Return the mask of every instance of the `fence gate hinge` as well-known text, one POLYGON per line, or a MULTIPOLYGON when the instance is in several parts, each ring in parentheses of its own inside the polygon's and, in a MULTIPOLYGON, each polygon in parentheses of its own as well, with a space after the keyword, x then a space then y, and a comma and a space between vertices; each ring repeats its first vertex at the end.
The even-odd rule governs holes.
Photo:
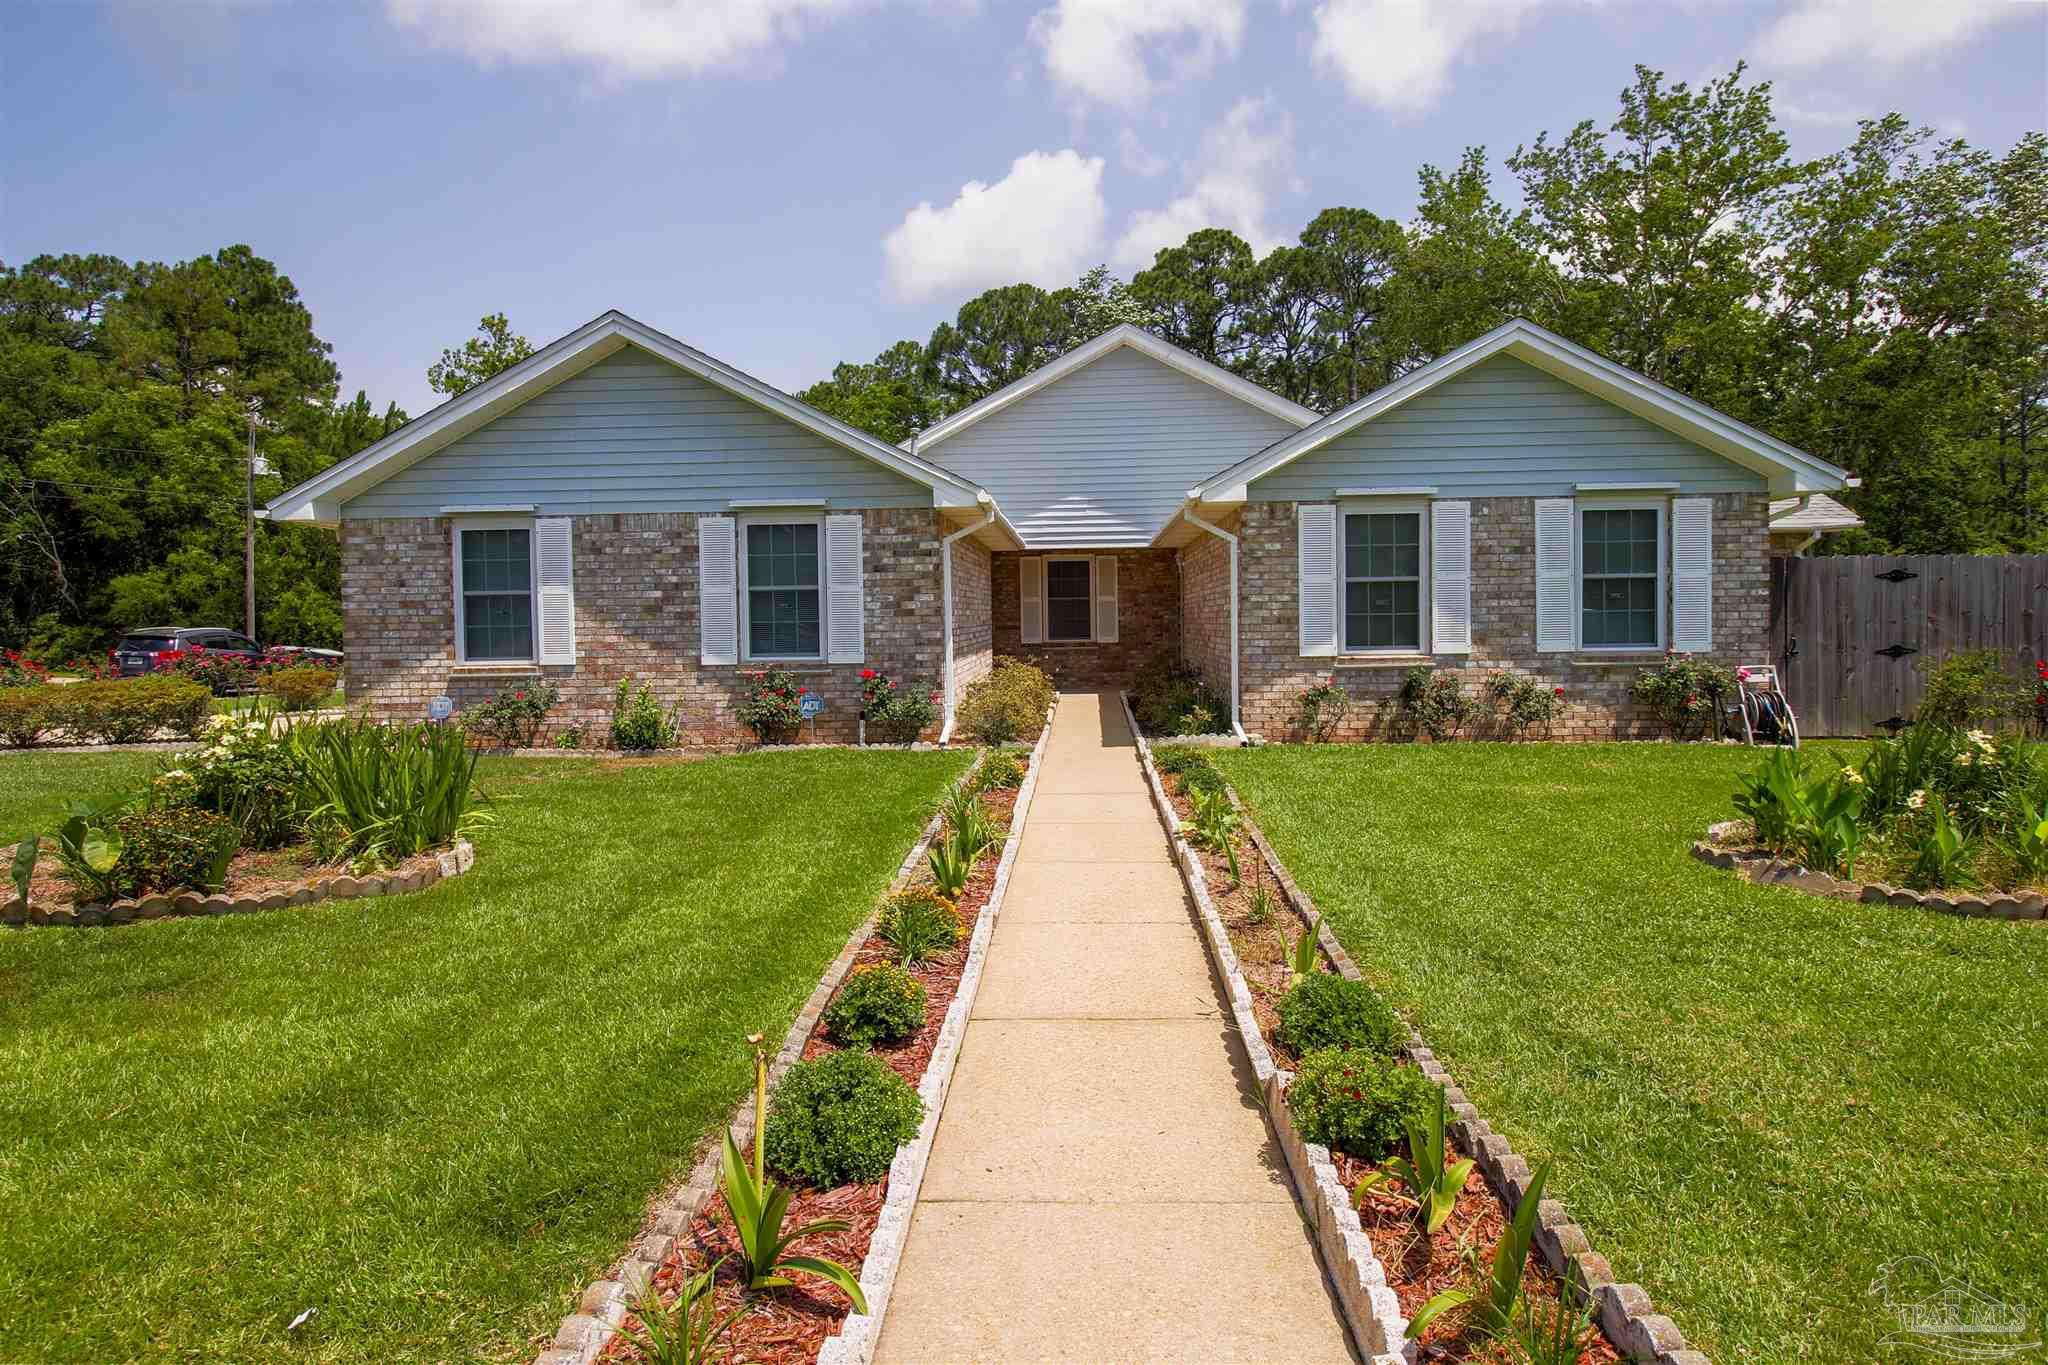
POLYGON ((1914 579, 1920 576, 1917 572, 1898 567, 1874 575, 1877 579, 1895 584, 1914 579))
POLYGON ((1895 643, 1875 651, 1879 655, 1896 660, 1919 652, 1918 648, 1900 643, 1895 643))

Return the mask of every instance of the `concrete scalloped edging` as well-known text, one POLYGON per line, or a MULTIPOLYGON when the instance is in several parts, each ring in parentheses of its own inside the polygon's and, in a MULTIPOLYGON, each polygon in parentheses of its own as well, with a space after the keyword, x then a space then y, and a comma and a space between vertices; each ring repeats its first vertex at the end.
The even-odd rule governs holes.
MULTIPOLYGON (((1711 1365, 1708 1355, 1689 1347, 1674 1320, 1655 1312, 1649 1293, 1638 1284, 1617 1282, 1607 1258, 1594 1251, 1584 1228, 1572 1220, 1562 1200, 1547 1197, 1539 1203, 1536 1245, 1548 1268, 1581 1300, 1594 1299, 1599 1325, 1609 1341, 1629 1359, 1665 1365, 1711 1365)), ((1508 1138, 1495 1132, 1417 1031, 1411 1028, 1403 1054, 1428 1077, 1446 1088, 1446 1099, 1456 1117, 1454 1131, 1510 1214, 1518 1207, 1533 1173, 1526 1159, 1515 1153, 1508 1138)), ((1302 891, 1233 787, 1227 789, 1245 830, 1297 915, 1317 925, 1318 944, 1340 975, 1359 981, 1364 977, 1306 893, 1302 891)), ((1276 1096, 1272 1106, 1284 1109, 1284 1101, 1276 1096)))
POLYGON ((860 1284, 871 1311, 849 1316, 821 1346, 817 1365, 869 1365, 880 1337, 918 1197, 992 937, 1015 862, 1057 706, 1056 698, 1032 752, 1029 770, 1019 792, 989 898, 977 920, 960 981, 918 1087, 926 1111, 917 1138, 899 1150, 892 1161, 885 1201, 861 1269, 860 1284))
POLYGON ((363 876, 326 874, 285 890, 269 892, 261 896, 194 892, 158 893, 136 899, 118 900, 106 905, 91 904, 53 909, 25 905, 17 896, 0 905, 0 924, 12 927, 94 927, 173 918, 252 913, 300 907, 324 902, 421 891, 441 881, 468 872, 475 862, 474 848, 467 839, 457 839, 452 847, 433 855, 433 861, 409 872, 363 876))
MULTIPOLYGON (((537 1354, 533 1365, 592 1365, 615 1337, 631 1308, 716 1189, 722 1146, 706 1138, 705 1149, 684 1184, 666 1196, 608 1277, 591 1282, 580 1295, 576 1308, 562 1319, 550 1343, 537 1354)), ((792 1022, 769 1068, 770 1089, 798 1059, 832 997, 874 928, 879 906, 856 926, 792 1022)), ((889 894, 902 889, 915 875, 944 818, 936 811, 903 859, 889 885, 889 894)), ((737 1102, 724 1127, 742 1147, 753 1136, 754 1108, 751 1092, 737 1102)), ((929 1148, 928 1132, 935 1133, 936 1116, 928 1101, 926 1121, 913 1145, 922 1144, 924 1154, 915 1165, 919 1183, 929 1148)), ((882 1293, 885 1302, 902 1248, 899 1233, 882 1293)), ((925 1074, 930 1075, 953 1019, 951 1006, 938 1043, 925 1074)), ((985 759, 979 755, 954 785, 967 782, 985 759)), ((953 1006, 964 997, 972 1004, 965 970, 953 1006)), ((1004 887, 1011 851, 1007 844, 997 886, 1004 887)), ((976 940, 985 946, 980 920, 970 947, 970 967, 976 940)), ((1039 753, 1050 730, 1051 709, 1039 742, 1039 753)), ((874 1303, 863 1262, 862 1289, 874 1303)), ((1034 785, 1038 767, 1035 758, 1026 785, 1034 785)), ((1011 842, 1023 822, 1012 815, 1011 842)), ((890 1180, 893 1194, 897 1162, 892 1161, 890 1180)), ((994 918, 985 906, 982 920, 994 918)), ((944 1079, 950 1081, 951 1058, 944 1079)))
POLYGON ((1985 895, 1963 892, 1920 891, 1883 883, 1840 879, 1754 848, 1724 846, 1718 841, 1738 835, 1750 828, 1747 820, 1732 820, 1709 825, 1706 839, 1694 841, 1690 849, 1695 859, 1714 867, 1733 870, 1755 884, 1785 887, 1838 900, 1923 908, 1934 911, 1972 917, 2039 922, 2048 912, 2048 895, 2035 891, 1985 895))
POLYGON ((1197 907, 1203 938, 1216 971, 1225 983, 1232 1019, 1258 1083, 1265 1117, 1281 1150, 1300 1209, 1313 1232, 1314 1241, 1353 1343, 1376 1365, 1416 1361, 1416 1349, 1405 1340, 1406 1319, 1325 1146, 1304 1141, 1295 1125, 1283 1094, 1292 1074, 1277 1067, 1254 1016, 1252 997, 1219 914, 1207 890, 1204 870, 1184 839, 1181 825, 1160 781, 1146 738, 1140 733, 1126 693, 1121 700, 1133 732, 1152 802, 1171 843, 1178 869, 1197 907))

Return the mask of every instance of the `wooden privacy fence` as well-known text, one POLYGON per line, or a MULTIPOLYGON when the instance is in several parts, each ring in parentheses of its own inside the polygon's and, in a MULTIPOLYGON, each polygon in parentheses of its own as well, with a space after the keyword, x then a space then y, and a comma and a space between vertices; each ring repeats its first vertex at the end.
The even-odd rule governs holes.
POLYGON ((2033 660, 2048 657, 2048 556, 1827 556, 1772 560, 1772 652, 1804 736, 1865 736, 1891 722, 1909 721, 1925 690, 1925 668, 1955 652, 1984 648, 1999 649, 2020 677, 2031 678, 2033 660))

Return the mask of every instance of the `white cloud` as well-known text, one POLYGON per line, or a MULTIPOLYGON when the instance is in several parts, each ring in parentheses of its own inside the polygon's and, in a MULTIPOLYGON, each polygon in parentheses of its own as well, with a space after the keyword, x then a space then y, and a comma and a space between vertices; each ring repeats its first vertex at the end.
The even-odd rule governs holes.
POLYGON ((1269 197, 1274 180, 1285 174, 1291 161, 1292 121, 1269 97, 1241 100, 1207 137, 1189 190, 1161 208, 1137 212, 1115 246, 1113 258, 1117 264, 1132 268, 1148 267, 1159 248, 1180 244, 1191 232, 1208 227, 1225 227, 1239 234, 1261 255, 1282 240, 1266 223, 1269 197))
POLYGON ((1006 176, 992 184, 969 180, 952 203, 940 208, 921 201, 883 241, 891 280, 899 296, 910 302, 949 292, 968 292, 1021 280, 1047 287, 1067 286, 1096 258, 1108 214, 1102 191, 1104 160, 1066 149, 1050 153, 1033 151, 1017 158, 1006 176))
POLYGON ((1032 20, 1032 35, 1044 51, 1047 70, 1057 83, 1089 98, 1127 107, 1143 102, 1155 86, 1148 60, 1148 48, 1168 48, 1182 75, 1205 69, 1219 53, 1236 51, 1245 27, 1245 0, 1058 0, 1054 7, 1042 11, 1032 20))
POLYGON ((2020 0, 1805 0, 1769 26, 1757 39, 1756 52, 1762 60, 1798 69, 1838 61, 1870 61, 1889 68, 1933 56, 1972 39, 2004 20, 2023 19, 2039 22, 2041 5, 2020 0))
POLYGON ((1354 98, 1393 112, 1414 113, 1432 106, 1447 92, 1451 67, 1477 42, 1511 34, 1536 6, 1536 0, 1323 0, 1313 13, 1315 62, 1335 71, 1354 98))
POLYGON ((714 69, 797 37, 808 21, 839 15, 860 6, 865 0, 572 0, 385 0, 386 14, 395 25, 418 32, 428 43, 464 54, 482 65, 575 63, 592 66, 615 78, 641 78, 714 69))

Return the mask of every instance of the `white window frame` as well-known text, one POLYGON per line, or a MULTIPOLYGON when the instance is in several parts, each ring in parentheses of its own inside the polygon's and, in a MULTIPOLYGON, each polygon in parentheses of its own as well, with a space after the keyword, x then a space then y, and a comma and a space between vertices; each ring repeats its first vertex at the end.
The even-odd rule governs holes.
POLYGON ((1591 654, 1631 654, 1662 653, 1669 637, 1668 604, 1670 515, 1668 498, 1580 498, 1574 502, 1573 535, 1574 578, 1573 633, 1579 651, 1591 654), (1656 637, 1653 643, 1591 646, 1584 642, 1584 516, 1587 511, 1651 510, 1657 514, 1657 547, 1653 613, 1656 637))
POLYGON ((1372 497, 1345 499, 1337 503, 1337 622, 1340 659, 1422 658, 1433 653, 1431 504, 1429 499, 1372 497), (1348 584, 1354 580, 1348 575, 1347 518, 1354 515, 1388 515, 1392 514, 1419 514, 1418 645, 1413 649, 1402 647, 1353 649, 1348 638, 1348 584))
POLYGON ((1096 635, 1097 571, 1094 557, 1087 555, 1045 555, 1043 560, 1046 568, 1044 601, 1042 608, 1044 615, 1043 643, 1068 645, 1094 643, 1096 635), (1050 565, 1061 562, 1076 562, 1086 564, 1088 573, 1088 629, 1086 634, 1081 636, 1057 637, 1052 634, 1051 585, 1050 565))
POLYGON ((743 663, 823 663, 827 657, 830 639, 829 586, 831 572, 826 541, 824 515, 764 514, 739 516, 736 520, 735 547, 736 553, 740 658, 743 663), (749 557, 747 551, 749 527, 758 526, 785 526, 808 525, 814 527, 817 535, 819 626, 819 651, 814 654, 789 654, 757 655, 751 651, 749 557))
POLYGON ((535 518, 530 515, 459 515, 452 518, 451 550, 453 566, 454 602, 453 607, 456 662, 484 665, 506 665, 533 664, 538 660, 540 626, 537 565, 534 536, 535 518), (509 657, 472 660, 467 654, 465 609, 466 595, 463 580, 462 535, 471 531, 510 530, 526 530, 529 536, 529 603, 532 643, 532 650, 526 658, 509 657))

